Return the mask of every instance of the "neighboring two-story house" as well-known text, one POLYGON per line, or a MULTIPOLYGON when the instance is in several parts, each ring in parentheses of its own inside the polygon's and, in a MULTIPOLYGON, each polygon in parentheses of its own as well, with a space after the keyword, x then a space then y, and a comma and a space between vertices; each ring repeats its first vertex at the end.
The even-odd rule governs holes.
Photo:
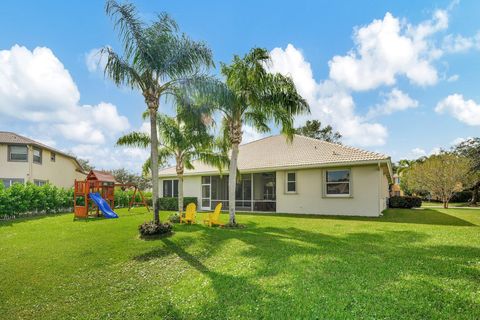
POLYGON ((0 131, 0 179, 7 188, 14 183, 22 183, 31 182, 37 185, 42 185, 48 182, 59 187, 69 188, 73 186, 75 179, 85 179, 86 175, 83 170, 80 164, 75 157, 23 136, 10 132, 6 132, 0 131))

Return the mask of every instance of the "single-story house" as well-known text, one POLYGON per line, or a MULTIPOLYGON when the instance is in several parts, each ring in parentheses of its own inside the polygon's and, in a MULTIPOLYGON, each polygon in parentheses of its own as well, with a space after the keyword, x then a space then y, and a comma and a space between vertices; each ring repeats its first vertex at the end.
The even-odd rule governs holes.
MULTIPOLYGON (((392 182, 392 169, 390 157, 377 153, 297 135, 289 143, 283 135, 275 135, 241 145, 239 149, 238 168, 241 176, 237 183, 236 194, 236 207, 238 211, 271 212, 300 214, 378 216, 386 209, 389 195, 389 186, 392 182)), ((184 174, 184 196, 197 197, 200 210, 212 210, 220 201, 225 211, 228 207, 228 169, 222 170, 222 174, 214 167, 195 160, 193 170, 186 170, 184 174)), ((174 166, 159 171, 160 187, 160 195, 164 197, 178 196, 178 182, 174 166)))
POLYGON ((53 148, 41 143, 15 133, 0 131, 0 180, 7 188, 14 183, 22 183, 31 182, 37 185, 42 185, 48 182, 59 187, 69 188, 73 187, 75 178, 78 180, 85 179, 86 175, 77 159, 73 156, 53 148))

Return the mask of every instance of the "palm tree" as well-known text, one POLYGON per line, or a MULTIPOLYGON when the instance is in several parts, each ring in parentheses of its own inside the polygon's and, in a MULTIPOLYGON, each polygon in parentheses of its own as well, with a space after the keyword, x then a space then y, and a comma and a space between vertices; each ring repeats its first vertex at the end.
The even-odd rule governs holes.
POLYGON ((260 48, 254 48, 242 58, 235 55, 230 65, 222 64, 221 72, 225 79, 225 83, 218 81, 212 83, 208 89, 201 92, 202 96, 215 108, 222 112, 223 137, 231 150, 229 172, 229 221, 231 225, 236 225, 235 210, 235 202, 237 171, 237 164, 239 149, 243 134, 242 127, 245 123, 250 125, 260 132, 264 133, 270 131, 269 122, 281 126, 281 132, 286 135, 287 139, 291 140, 295 131, 293 125, 294 115, 309 112, 309 107, 307 103, 299 94, 291 78, 277 73, 271 73, 267 70, 270 59, 268 51, 260 48))
MULTIPOLYGON (((164 163, 170 158, 175 159, 175 163, 176 171, 179 183, 178 188, 178 202, 179 214, 182 215, 183 209, 183 177, 185 169, 194 169, 193 160, 197 159, 207 164, 215 166, 221 171, 228 163, 228 157, 224 154, 219 152, 215 152, 214 140, 212 135, 208 131, 207 125, 202 121, 203 117, 198 111, 194 112, 179 112, 177 117, 170 117, 163 115, 159 115, 157 119, 157 123, 160 140, 158 152, 158 161, 164 163)), ((132 132, 118 139, 117 145, 147 148, 151 144, 151 140, 148 134, 141 132, 132 132)), ((151 168, 151 159, 147 159, 143 170, 151 168)))
POLYGON ((119 4, 113 0, 108 0, 106 4, 106 13, 114 19, 115 27, 119 33, 119 37, 123 45, 123 55, 119 55, 109 47, 102 48, 101 53, 107 56, 107 62, 105 68, 105 75, 112 79, 118 86, 125 85, 131 88, 140 90, 147 106, 151 127, 151 148, 154 219, 155 223, 159 223, 159 209, 157 204, 158 194, 158 149, 157 114, 159 110, 161 97, 173 94, 178 87, 194 84, 204 77, 203 72, 213 64, 211 51, 205 44, 193 41, 183 34, 179 34, 177 23, 165 13, 161 13, 155 21, 149 25, 145 25, 138 17, 135 8, 132 4, 119 4))

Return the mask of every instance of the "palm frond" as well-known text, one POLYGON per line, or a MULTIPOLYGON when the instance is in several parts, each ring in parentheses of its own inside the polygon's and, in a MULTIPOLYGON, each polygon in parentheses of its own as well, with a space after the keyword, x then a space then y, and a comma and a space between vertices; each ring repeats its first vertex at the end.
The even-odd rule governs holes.
POLYGON ((104 47, 100 52, 101 55, 106 55, 107 59, 107 62, 105 66, 104 73, 108 77, 113 80, 116 85, 126 85, 132 88, 139 88, 144 91, 145 85, 141 76, 136 69, 125 60, 120 57, 109 47, 104 47))
POLYGON ((151 140, 149 135, 145 133, 141 132, 132 132, 123 136, 118 139, 116 145, 121 146, 126 146, 143 148, 147 148, 150 146, 151 140))
POLYGON ((105 9, 106 13, 114 19, 114 26, 119 31, 120 39, 124 48, 124 53, 127 61, 128 60, 133 57, 139 51, 144 53, 148 53, 146 42, 144 36, 144 25, 141 20, 137 17, 137 13, 134 5, 130 3, 120 4, 114 0, 107 0, 106 2, 105 9))

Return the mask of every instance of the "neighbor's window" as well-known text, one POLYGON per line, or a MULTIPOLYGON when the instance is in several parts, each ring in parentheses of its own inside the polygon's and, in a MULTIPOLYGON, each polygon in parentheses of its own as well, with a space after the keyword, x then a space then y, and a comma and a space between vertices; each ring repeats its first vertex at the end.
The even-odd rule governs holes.
POLYGON ((24 183, 24 179, 12 178, 0 178, 0 181, 3 182, 4 186, 7 188, 11 186, 15 183, 25 184, 24 183))
POLYGON ((350 170, 326 170, 326 196, 350 196, 350 170))
POLYGON ((289 193, 296 193, 296 173, 294 172, 287 172, 286 187, 286 192, 289 193))
POLYGON ((28 161, 28 150, 27 146, 21 146, 12 145, 8 146, 8 160, 11 161, 28 161))
POLYGON ((56 160, 56 154, 54 152, 50 152, 50 158, 52 162, 55 162, 56 160))
POLYGON ((33 162, 36 163, 41 164, 42 162, 42 150, 34 147, 33 150, 33 162))
POLYGON ((163 197, 178 197, 178 180, 163 180, 163 197))
POLYGON ((34 184, 37 186, 42 186, 44 185, 49 181, 45 180, 40 180, 34 179, 34 184))

